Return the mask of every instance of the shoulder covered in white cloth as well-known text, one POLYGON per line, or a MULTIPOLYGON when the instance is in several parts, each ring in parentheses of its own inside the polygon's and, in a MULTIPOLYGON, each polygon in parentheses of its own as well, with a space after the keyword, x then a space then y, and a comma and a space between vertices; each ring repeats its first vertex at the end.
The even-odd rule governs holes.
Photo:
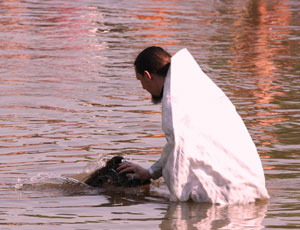
POLYGON ((226 95, 201 69, 187 49, 182 49, 171 58, 171 64, 165 80, 162 104, 162 116, 163 128, 167 141, 161 157, 162 173, 170 191, 172 200, 184 201, 191 199, 195 201, 226 204, 227 203, 246 203, 261 199, 268 198, 262 165, 255 146, 243 121, 236 111, 234 106, 226 95))

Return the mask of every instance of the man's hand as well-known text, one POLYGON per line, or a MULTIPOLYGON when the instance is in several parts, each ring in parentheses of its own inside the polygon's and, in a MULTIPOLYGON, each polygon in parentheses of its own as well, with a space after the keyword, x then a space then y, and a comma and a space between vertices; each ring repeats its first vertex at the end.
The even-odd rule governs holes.
POLYGON ((151 179, 151 176, 147 169, 144 168, 136 164, 129 162, 122 162, 124 163, 120 163, 119 167, 117 169, 118 172, 121 173, 126 173, 126 176, 133 179, 137 179, 146 180, 151 179))

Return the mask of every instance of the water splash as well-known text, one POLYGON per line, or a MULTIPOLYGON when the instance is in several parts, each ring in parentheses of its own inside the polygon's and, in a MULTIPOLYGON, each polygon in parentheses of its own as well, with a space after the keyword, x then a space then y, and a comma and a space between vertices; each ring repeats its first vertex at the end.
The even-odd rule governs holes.
MULTIPOLYGON (((110 156, 105 156, 97 159, 89 163, 84 167, 82 172, 76 174, 62 175, 57 174, 53 173, 41 173, 28 179, 24 179, 18 178, 18 180, 14 187, 19 191, 34 191, 47 192, 50 196, 59 194, 64 196, 73 195, 92 195, 99 194, 107 190, 111 190, 113 188, 93 188, 83 182, 89 177, 89 175, 99 168, 104 167, 110 156)), ((115 189, 119 192, 120 189, 115 189)))
POLYGON ((95 171, 100 168, 105 166, 106 162, 107 162, 109 157, 105 156, 103 157, 101 157, 94 161, 88 163, 86 167, 85 167, 83 171, 85 172, 83 173, 89 174, 93 173, 95 171))
POLYGON ((21 179, 19 178, 17 183, 14 188, 20 191, 33 191, 48 192, 54 195, 60 194, 66 196, 70 195, 91 194, 95 194, 99 191, 97 191, 84 183, 74 178, 70 177, 66 177, 61 175, 44 173, 39 173, 38 175, 34 176, 29 179, 21 179))

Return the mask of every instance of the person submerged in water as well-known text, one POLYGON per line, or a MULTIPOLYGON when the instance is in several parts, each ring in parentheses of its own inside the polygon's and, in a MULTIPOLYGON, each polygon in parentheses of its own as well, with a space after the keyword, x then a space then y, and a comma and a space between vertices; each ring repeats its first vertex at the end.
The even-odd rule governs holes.
POLYGON ((162 124, 167 142, 164 148, 160 159, 147 169, 131 162, 121 162, 116 170, 121 174, 125 174, 129 177, 144 180, 157 179, 163 176, 170 192, 170 200, 179 201, 193 200, 199 202, 205 202, 225 204, 234 203, 246 203, 268 198, 263 170, 256 148, 241 118, 237 113, 235 108, 223 91, 203 72, 191 55, 186 49, 182 49, 172 57, 169 53, 160 47, 153 46, 145 49, 138 55, 134 63, 136 77, 140 82, 143 88, 151 94, 153 103, 157 104, 162 101, 162 124))
POLYGON ((111 159, 107 161, 105 166, 97 170, 88 177, 84 182, 90 186, 95 187, 99 187, 99 188, 111 186, 122 187, 136 187, 141 186, 148 185, 151 183, 150 179, 146 179, 144 180, 136 178, 131 177, 131 176, 124 173, 120 174, 117 170, 120 164, 126 160, 122 157, 120 156, 116 156, 111 159))

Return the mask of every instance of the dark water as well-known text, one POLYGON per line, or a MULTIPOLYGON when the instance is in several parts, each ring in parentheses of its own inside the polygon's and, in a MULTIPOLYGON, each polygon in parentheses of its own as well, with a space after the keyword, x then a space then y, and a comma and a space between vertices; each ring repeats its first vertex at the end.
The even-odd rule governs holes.
POLYGON ((176 229, 300 229, 300 31, 300 2, 296 0, 237 0, 137 1, 108 0, 104 1, 26 1, 0 1, 0 186, 0 229, 176 229), (101 191, 91 190, 71 178, 81 179, 96 167, 102 164, 102 157, 120 154, 148 168, 158 157, 165 142, 161 126, 160 106, 154 106, 135 78, 132 63, 138 52, 149 45, 159 45, 174 53, 184 47, 188 48, 202 68, 229 96, 244 120, 257 146, 265 171, 267 185, 271 198, 268 203, 260 203, 243 206, 237 205, 223 207, 192 203, 168 203, 168 190, 162 180, 152 184, 149 190, 137 189, 125 191, 101 191))

